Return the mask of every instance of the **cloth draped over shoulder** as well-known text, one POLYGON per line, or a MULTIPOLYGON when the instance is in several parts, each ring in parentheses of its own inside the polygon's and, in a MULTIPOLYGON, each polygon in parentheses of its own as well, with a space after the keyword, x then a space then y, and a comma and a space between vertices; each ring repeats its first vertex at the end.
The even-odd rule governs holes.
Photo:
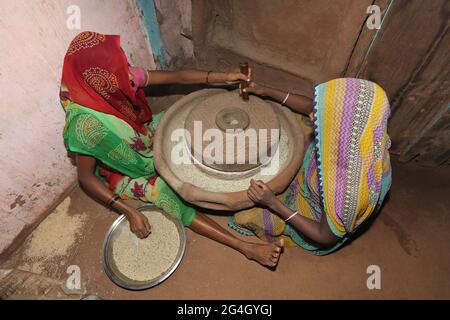
POLYGON ((129 74, 129 63, 120 45, 120 35, 105 35, 94 32, 82 32, 73 39, 70 44, 64 59, 60 93, 61 103, 66 112, 66 120, 64 134, 65 143, 70 151, 95 157, 109 167, 121 173, 134 178, 141 176, 149 177, 155 174, 151 145, 152 139, 151 133, 146 126, 152 121, 152 114, 142 87, 134 91, 131 85, 129 74))
POLYGON ((121 173, 132 178, 143 177, 148 178, 156 174, 154 167, 154 161, 152 148, 152 141, 153 137, 150 129, 147 135, 141 134, 125 122, 112 115, 99 112, 72 102, 68 102, 66 109, 66 122, 63 134, 65 144, 71 152, 84 154, 96 158, 109 168, 121 173))
POLYGON ((143 125, 151 120, 152 114, 146 99, 143 88, 139 88, 135 93, 130 82, 128 69, 129 65, 125 54, 120 46, 120 35, 105 35, 94 32, 82 32, 74 38, 70 44, 64 59, 60 96, 63 106, 69 100, 83 106, 100 112, 113 115, 123 120, 135 129, 139 131, 143 129, 143 125))
POLYGON ((391 178, 391 169, 388 150, 391 144, 387 131, 387 123, 390 113, 390 106, 384 90, 376 83, 365 80, 350 78, 333 80, 317 86, 315 92, 314 121, 316 156, 320 197, 331 230, 339 237, 352 232, 371 215, 379 202, 383 200, 390 186, 391 178))

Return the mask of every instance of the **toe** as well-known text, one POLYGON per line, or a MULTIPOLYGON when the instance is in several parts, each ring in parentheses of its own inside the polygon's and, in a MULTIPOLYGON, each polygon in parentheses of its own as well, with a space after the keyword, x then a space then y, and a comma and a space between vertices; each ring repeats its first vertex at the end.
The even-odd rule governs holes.
POLYGON ((276 259, 271 259, 269 266, 274 267, 276 267, 278 263, 278 260, 276 259))
POLYGON ((277 247, 282 248, 284 247, 284 239, 279 239, 276 243, 277 247))

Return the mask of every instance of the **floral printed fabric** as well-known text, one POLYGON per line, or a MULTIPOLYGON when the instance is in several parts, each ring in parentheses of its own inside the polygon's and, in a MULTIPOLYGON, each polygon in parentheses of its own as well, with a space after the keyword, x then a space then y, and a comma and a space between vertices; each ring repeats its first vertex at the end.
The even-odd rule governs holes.
POLYGON ((124 199, 136 199, 154 204, 182 222, 186 226, 190 225, 195 216, 195 210, 180 199, 177 195, 160 177, 156 176, 152 149, 153 137, 152 133, 163 115, 162 113, 153 116, 152 122, 148 124, 149 134, 145 135, 138 132, 124 121, 114 116, 93 110, 69 101, 65 107, 66 113, 66 123, 64 131, 64 141, 67 148, 71 152, 84 154, 96 158, 99 162, 96 169, 96 174, 112 190, 124 199))

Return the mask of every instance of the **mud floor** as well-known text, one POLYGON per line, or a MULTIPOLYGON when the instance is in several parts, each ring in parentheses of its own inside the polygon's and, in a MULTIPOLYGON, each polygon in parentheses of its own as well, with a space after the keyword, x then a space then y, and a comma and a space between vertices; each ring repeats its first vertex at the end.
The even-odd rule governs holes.
MULTIPOLYGON (((55 284, 64 285, 69 277, 67 270, 72 265, 80 267, 82 288, 77 294, 95 294, 105 299, 259 299, 388 298, 426 298, 450 298, 450 281, 448 275, 450 267, 450 205, 448 180, 450 168, 430 169, 419 168, 412 164, 405 165, 394 162, 394 181, 388 201, 371 227, 356 240, 336 253, 325 257, 313 256, 299 249, 288 249, 283 255, 276 271, 269 271, 228 248, 201 237, 188 230, 188 242, 186 254, 179 268, 168 280, 157 287, 145 291, 135 292, 124 290, 113 284, 104 273, 102 265, 102 246, 106 231, 117 216, 89 198, 78 188, 38 227, 19 250, 0 267, 5 270, 15 269, 15 285, 6 290, 7 281, 0 275, 1 294, 13 297, 20 294, 41 299, 52 292, 50 286, 55 284), (369 290, 366 285, 368 276, 367 269, 372 264, 381 268, 381 290, 369 290), (46 281, 39 281, 40 287, 46 284, 50 287, 31 290, 29 285, 26 291, 18 285, 28 275, 25 271, 40 275, 46 281)), ((224 226, 226 222, 224 217, 215 217, 224 226)), ((76 294, 68 297, 79 298, 76 294)))
MULTIPOLYGON (((128 291, 117 286, 111 282, 103 270, 102 259, 102 248, 105 234, 118 215, 93 201, 79 187, 48 216, 9 259, 0 265, 0 298, 18 298, 22 297, 42 299, 51 298, 78 299, 85 294, 95 294, 105 299, 335 299, 345 298, 383 299, 450 299, 450 279, 448 275, 450 268, 450 166, 433 169, 419 168, 414 163, 400 164, 393 160, 393 183, 389 197, 380 214, 373 223, 358 239, 332 255, 321 257, 314 256, 300 249, 286 249, 275 272, 270 271, 229 248, 218 244, 187 230, 188 243, 186 253, 180 266, 170 278, 155 288, 138 292, 128 291), (379 266, 381 273, 381 289, 368 290, 366 282, 369 276, 366 269, 373 265, 379 266), (75 269, 80 271, 81 288, 77 290, 67 290, 67 281, 75 269)), ((186 93, 202 88, 202 86, 165 87, 154 87, 147 93, 156 97, 149 100, 154 113, 165 109, 186 93)), ((255 75, 265 83, 283 88, 298 82, 288 74, 278 74, 275 78, 273 71, 262 65, 252 64, 255 75)), ((208 69, 229 69, 239 61, 239 56, 226 53, 218 62, 200 61, 196 67, 208 69)), ((214 220, 225 226, 227 218, 218 216, 214 220)), ((300 85, 300 93, 311 94, 300 85)), ((139 202, 131 202, 137 207, 139 202)))

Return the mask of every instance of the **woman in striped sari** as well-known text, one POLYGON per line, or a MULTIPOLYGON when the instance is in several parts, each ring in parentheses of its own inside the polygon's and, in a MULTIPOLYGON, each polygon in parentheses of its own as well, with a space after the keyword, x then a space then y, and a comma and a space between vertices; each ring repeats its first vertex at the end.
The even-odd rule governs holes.
POLYGON ((278 238, 284 238, 288 244, 299 246, 314 254, 321 255, 330 253, 342 246, 369 217, 379 209, 391 185, 391 169, 389 155, 390 140, 387 131, 387 122, 390 112, 389 102, 383 89, 375 83, 366 80, 351 78, 342 78, 329 81, 316 86, 314 99, 288 93, 251 83, 246 91, 257 95, 270 97, 285 104, 295 111, 309 116, 313 124, 313 134, 308 143, 302 168, 285 192, 277 197, 262 181, 252 181, 248 191, 249 198, 262 207, 239 212, 228 222, 231 227, 244 234, 255 234, 262 239, 273 241, 278 238))

